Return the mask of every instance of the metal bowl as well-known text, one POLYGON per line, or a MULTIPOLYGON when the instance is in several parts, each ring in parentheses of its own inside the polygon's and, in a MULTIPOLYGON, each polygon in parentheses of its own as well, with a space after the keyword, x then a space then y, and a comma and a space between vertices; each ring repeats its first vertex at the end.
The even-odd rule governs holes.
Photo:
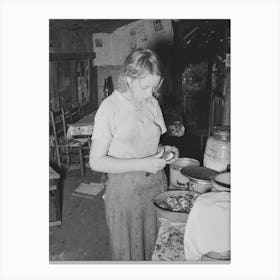
POLYGON ((175 211, 171 209, 164 209, 160 207, 160 203, 164 201, 169 197, 177 197, 181 195, 184 196, 187 194, 191 194, 195 196, 195 200, 199 194, 200 193, 193 191, 176 190, 172 191, 169 191, 159 194, 154 197, 152 201, 154 205, 157 212, 159 218, 161 217, 173 222, 177 222, 186 223, 189 215, 187 212, 183 212, 175 211))
POLYGON ((196 191, 200 193, 204 193, 210 191, 211 191, 212 186, 211 182, 212 178, 218 174, 218 172, 214 170, 208 168, 197 166, 190 166, 186 167, 181 170, 181 174, 189 178, 189 183, 188 183, 190 191, 191 190, 196 191))
POLYGON ((211 260, 215 261, 220 260, 230 260, 230 256, 231 254, 230 249, 229 251, 223 252, 222 253, 216 252, 211 251, 204 255, 202 259, 203 260, 211 260))
POLYGON ((215 191, 230 191, 230 172, 224 172, 226 173, 221 173, 215 176, 212 180, 212 190, 215 191))

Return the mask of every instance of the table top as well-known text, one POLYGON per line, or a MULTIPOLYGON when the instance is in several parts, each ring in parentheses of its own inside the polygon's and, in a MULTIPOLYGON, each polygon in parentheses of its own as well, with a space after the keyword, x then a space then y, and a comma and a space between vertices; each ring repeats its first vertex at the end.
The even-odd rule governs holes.
POLYGON ((87 115, 86 115, 78 121, 74 123, 69 125, 69 127, 71 126, 76 127, 92 125, 93 127, 94 123, 94 120, 96 112, 97 111, 95 111, 91 113, 87 115))
POLYGON ((93 132, 94 124, 94 120, 96 112, 97 111, 95 111, 91 113, 83 117, 83 118, 76 122, 72 124, 69 124, 69 126, 67 132, 67 139, 72 139, 73 137, 86 136, 91 136, 93 132))
POLYGON ((50 165, 49 167, 49 181, 59 179, 60 177, 60 176, 50 165))

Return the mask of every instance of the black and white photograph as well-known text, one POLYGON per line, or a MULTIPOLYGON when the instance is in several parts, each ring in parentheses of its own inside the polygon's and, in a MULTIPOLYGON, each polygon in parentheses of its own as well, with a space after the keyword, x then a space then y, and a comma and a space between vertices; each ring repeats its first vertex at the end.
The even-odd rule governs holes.
POLYGON ((11 280, 23 279, 34 280, 58 279, 73 280, 145 280, 226 280, 279 280, 280 246, 280 144, 280 2, 276 0, 206 0, 148 0, 75 0, 41 1, 19 0, 0 0, 0 260, 0 279, 11 280))
POLYGON ((49 163, 50 199, 49 258, 50 262, 76 261, 175 262, 230 263, 230 168, 230 65, 229 61, 230 53, 230 19, 220 19, 98 20, 93 19, 61 20, 49 19, 50 41, 50 81, 49 163), (132 39, 135 43, 135 48, 131 49, 132 39), (142 40, 144 33, 147 40, 142 40))

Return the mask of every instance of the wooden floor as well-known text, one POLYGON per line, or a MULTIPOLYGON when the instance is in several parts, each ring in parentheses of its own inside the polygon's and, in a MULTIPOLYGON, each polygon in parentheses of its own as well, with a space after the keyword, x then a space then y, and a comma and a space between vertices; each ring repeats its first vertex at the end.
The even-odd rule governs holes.
MULTIPOLYGON (((110 251, 108 233, 105 218, 104 202, 102 197, 104 190, 93 199, 83 198, 71 195, 73 191, 82 181, 99 182, 100 180, 100 174, 94 172, 87 168, 85 178, 82 178, 78 170, 71 171, 71 173, 67 176, 63 182, 63 198, 62 225, 60 226, 50 227, 49 238, 49 261, 103 261, 110 260, 110 251)), ((52 197, 50 200, 50 216, 52 215, 53 203, 52 197)))

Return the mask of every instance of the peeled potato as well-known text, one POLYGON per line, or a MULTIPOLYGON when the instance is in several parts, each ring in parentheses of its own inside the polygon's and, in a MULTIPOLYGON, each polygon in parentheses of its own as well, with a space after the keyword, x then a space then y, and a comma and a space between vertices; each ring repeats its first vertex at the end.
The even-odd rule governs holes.
POLYGON ((175 153, 173 151, 169 151, 165 153, 164 154, 162 158, 167 161, 169 161, 175 157, 175 153))

